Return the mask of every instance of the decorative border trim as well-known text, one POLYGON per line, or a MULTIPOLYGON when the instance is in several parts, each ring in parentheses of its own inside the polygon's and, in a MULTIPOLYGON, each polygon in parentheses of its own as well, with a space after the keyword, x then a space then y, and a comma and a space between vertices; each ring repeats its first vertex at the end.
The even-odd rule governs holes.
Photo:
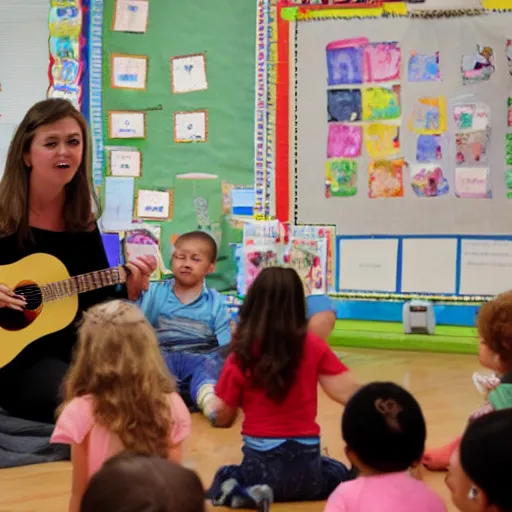
POLYGON ((102 81, 102 66, 103 62, 102 49, 102 40, 103 20, 104 0, 90 0, 91 3, 90 8, 90 69, 89 86, 90 94, 90 123, 93 141, 93 183, 96 190, 98 190, 103 180, 103 172, 105 161, 103 114, 102 81))
POLYGON ((255 136, 254 147, 255 151, 254 172, 255 201, 254 208, 254 217, 258 219, 265 219, 267 189, 268 185, 267 167, 265 146, 267 98, 267 81, 266 72, 268 43, 267 42, 267 11, 269 0, 257 0, 257 7, 256 57, 256 72, 255 123, 255 136))

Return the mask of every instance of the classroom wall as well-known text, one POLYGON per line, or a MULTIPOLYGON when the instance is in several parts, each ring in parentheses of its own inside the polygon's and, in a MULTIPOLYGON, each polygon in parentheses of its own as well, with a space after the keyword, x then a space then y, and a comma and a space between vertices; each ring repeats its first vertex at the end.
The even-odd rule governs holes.
POLYGON ((14 2, 0 1, 0 177, 3 172, 4 161, 13 131, 28 109, 32 104, 45 98, 49 83, 48 76, 48 39, 49 35, 48 22, 49 4, 48 0, 18 0, 14 2))

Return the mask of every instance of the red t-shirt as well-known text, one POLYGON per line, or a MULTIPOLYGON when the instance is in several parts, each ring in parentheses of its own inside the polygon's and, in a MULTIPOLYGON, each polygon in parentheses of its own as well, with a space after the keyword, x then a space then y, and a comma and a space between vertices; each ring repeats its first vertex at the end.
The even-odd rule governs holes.
POLYGON ((320 436, 320 426, 316 423, 317 409, 317 392, 319 375, 337 375, 347 371, 347 367, 339 360, 325 340, 309 332, 305 340, 303 357, 297 370, 295 382, 292 386, 285 400, 279 404, 268 398, 263 390, 253 387, 238 365, 235 354, 229 354, 215 388, 215 394, 230 407, 242 409, 244 414, 242 434, 253 437, 274 438, 320 436))

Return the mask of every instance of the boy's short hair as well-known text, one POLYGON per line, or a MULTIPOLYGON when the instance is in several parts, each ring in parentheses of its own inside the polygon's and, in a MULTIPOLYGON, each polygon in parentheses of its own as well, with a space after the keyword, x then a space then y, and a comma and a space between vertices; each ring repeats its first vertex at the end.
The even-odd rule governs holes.
POLYGON ((205 232, 201 231, 192 231, 181 235, 177 238, 174 244, 175 247, 179 245, 181 242, 190 241, 199 241, 205 243, 209 248, 210 261, 214 263, 216 262, 218 253, 216 241, 214 240, 212 236, 205 232))
POLYGON ((512 510, 512 494, 510 490, 510 483, 512 476, 512 466, 510 462, 512 458, 512 409, 497 410, 478 418, 469 424, 462 438, 459 450, 460 463, 462 468, 471 481, 485 493, 488 503, 501 510, 512 510))
POLYGON ((370 468, 385 473, 405 471, 415 463, 420 461, 424 451, 426 436, 426 426, 424 416, 418 403, 410 393, 401 387, 391 382, 375 382, 362 387, 354 394, 346 405, 342 419, 342 434, 347 447, 358 457, 361 462, 370 468))
POLYGON ((501 360, 506 363, 512 364, 512 291, 508 291, 498 295, 490 301, 483 304, 479 310, 477 320, 477 326, 479 335, 482 341, 495 353, 499 355, 501 360))
POLYGON ((149 510, 157 512, 205 512, 205 491, 199 478, 195 472, 160 457, 126 452, 122 453, 108 460, 103 466, 91 479, 83 496, 80 507, 80 512, 139 512, 149 510))

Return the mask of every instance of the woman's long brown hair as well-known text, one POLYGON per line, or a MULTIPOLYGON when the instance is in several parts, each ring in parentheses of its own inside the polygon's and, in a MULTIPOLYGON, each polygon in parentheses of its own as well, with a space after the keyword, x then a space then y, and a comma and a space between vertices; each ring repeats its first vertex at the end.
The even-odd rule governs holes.
POLYGON ((16 233, 21 246, 30 238, 29 223, 29 185, 30 169, 25 165, 24 157, 29 151, 36 132, 42 126, 54 123, 66 118, 73 118, 79 125, 82 133, 83 145, 82 161, 75 176, 66 186, 66 196, 63 213, 66 229, 71 232, 89 231, 94 222, 93 209, 99 212, 98 200, 92 184, 91 151, 90 137, 86 121, 83 116, 69 101, 62 99, 48 99, 37 103, 31 107, 18 127, 11 142, 8 152, 3 176, 0 182, 0 236, 7 236, 16 233))
POLYGON ((231 347, 243 371, 248 372, 253 385, 264 390, 269 398, 277 402, 284 401, 294 381, 297 369, 302 359, 307 328, 306 307, 303 284, 296 271, 292 268, 270 267, 262 270, 250 287, 241 309, 239 323, 234 334, 231 347))
POLYGON ((110 431, 118 436, 127 450, 168 457, 172 418, 169 408, 168 395, 175 390, 174 382, 161 355, 154 331, 136 305, 117 300, 94 306, 84 313, 84 318, 79 330, 79 337, 73 363, 64 381, 64 402, 59 409, 59 413, 74 398, 89 395, 93 398, 95 420, 110 431))

